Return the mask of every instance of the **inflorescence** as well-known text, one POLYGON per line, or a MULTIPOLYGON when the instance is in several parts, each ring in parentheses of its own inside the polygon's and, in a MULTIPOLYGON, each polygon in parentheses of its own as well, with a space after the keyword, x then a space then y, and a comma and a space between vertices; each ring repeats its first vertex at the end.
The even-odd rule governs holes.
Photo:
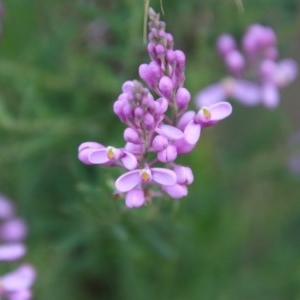
POLYGON ((199 108, 198 113, 187 109, 191 97, 189 91, 184 87, 185 77, 185 54, 180 50, 174 50, 173 36, 165 31, 166 24, 160 20, 160 16, 150 7, 149 14, 149 35, 148 52, 152 61, 148 64, 141 64, 139 68, 139 75, 147 87, 137 80, 127 81, 122 85, 122 92, 114 104, 114 112, 127 127, 124 132, 125 147, 117 148, 113 146, 105 146, 96 142, 84 142, 79 147, 79 160, 85 164, 93 165, 117 166, 126 170, 115 182, 115 189, 117 194, 124 195, 127 208, 139 207, 151 201, 153 197, 160 197, 164 193, 175 199, 182 198, 188 194, 187 186, 193 182, 193 173, 190 167, 177 164, 176 160, 179 155, 192 151, 200 137, 201 130, 217 123, 231 114, 232 108, 230 104, 225 101, 199 108))
MULTIPOLYGON (((27 226, 23 219, 16 216, 14 211, 14 207, 11 201, 0 195, 0 262, 12 263, 22 258, 26 253, 26 248, 23 242, 27 234, 27 226)), ((23 264, 11 272, 4 275, 0 274, 0 299, 4 298, 10 300, 28 300, 32 299, 32 294, 30 289, 35 280, 36 274, 34 267, 28 264, 23 264)))
POLYGON ((287 86, 296 79, 298 71, 297 63, 292 59, 286 59, 278 60, 278 56, 277 37, 274 31, 269 27, 258 24, 252 24, 247 30, 242 39, 240 50, 235 39, 230 34, 224 34, 219 37, 217 41, 217 49, 227 69, 229 74, 220 81, 206 87, 199 92, 196 97, 196 104, 200 107, 203 105, 207 105, 231 98, 245 105, 250 106, 261 104, 268 108, 274 108, 278 106, 280 101, 279 90, 287 86))

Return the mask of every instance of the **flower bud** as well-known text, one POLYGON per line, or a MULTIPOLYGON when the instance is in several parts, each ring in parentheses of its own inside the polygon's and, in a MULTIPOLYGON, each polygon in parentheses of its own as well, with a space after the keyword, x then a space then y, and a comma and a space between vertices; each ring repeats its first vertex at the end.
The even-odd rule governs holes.
POLYGON ((224 34, 220 36, 217 41, 217 49, 220 54, 220 55, 225 56, 230 52, 236 49, 236 43, 234 39, 231 35, 227 34, 224 34))
POLYGON ((126 142, 136 143, 140 143, 141 141, 141 140, 136 130, 135 130, 131 128, 126 128, 124 132, 124 138, 126 142))
POLYGON ((185 109, 187 106, 189 102, 191 97, 189 91, 185 88, 181 87, 177 90, 176 97, 176 102, 179 109, 185 109))
POLYGON ((165 149, 159 152, 158 151, 157 157, 159 161, 164 162, 170 162, 174 161, 177 157, 177 150, 175 146, 173 145, 168 145, 165 149))
POLYGON ((161 135, 157 135, 153 140, 152 143, 152 147, 154 151, 159 152, 163 150, 167 147, 169 143, 167 138, 161 135))
POLYGON ((159 88, 163 95, 167 98, 169 98, 171 95, 173 91, 174 87, 172 80, 168 77, 166 76, 164 76, 160 79, 159 84, 159 88))

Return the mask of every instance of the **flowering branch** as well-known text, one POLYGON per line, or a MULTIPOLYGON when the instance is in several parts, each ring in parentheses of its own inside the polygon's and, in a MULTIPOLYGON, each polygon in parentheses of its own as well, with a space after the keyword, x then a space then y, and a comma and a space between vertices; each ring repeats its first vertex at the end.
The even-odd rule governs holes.
POLYGON ((116 148, 112 146, 105 146, 96 142, 85 142, 80 145, 78 156, 80 161, 88 165, 98 165, 115 166, 128 170, 115 181, 115 188, 117 193, 124 194, 126 205, 130 207, 138 207, 150 202, 154 196, 158 197, 165 193, 176 200, 188 194, 187 186, 193 182, 193 174, 191 168, 175 163, 178 155, 190 152, 196 145, 200 137, 201 129, 214 125, 231 114, 232 108, 228 102, 222 102, 205 107, 201 107, 198 112, 187 111, 191 96, 189 92, 184 86, 185 78, 185 54, 180 50, 174 50, 173 36, 165 31, 166 24, 160 20, 160 16, 150 7, 149 16, 148 52, 151 60, 149 64, 141 64, 139 68, 139 74, 142 80, 147 84, 148 88, 144 87, 142 83, 136 80, 126 81, 122 87, 122 92, 114 104, 114 112, 127 127, 124 131, 125 146, 121 148, 116 148))

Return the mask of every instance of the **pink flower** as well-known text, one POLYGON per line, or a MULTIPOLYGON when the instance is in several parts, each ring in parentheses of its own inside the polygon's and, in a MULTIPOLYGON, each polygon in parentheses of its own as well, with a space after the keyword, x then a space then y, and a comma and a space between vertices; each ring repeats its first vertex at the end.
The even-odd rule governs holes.
POLYGON ((124 167, 128 169, 134 169, 137 164, 137 160, 135 156, 131 153, 125 150, 119 149, 111 146, 105 147, 103 145, 93 142, 85 142, 79 146, 79 152, 78 156, 81 161, 86 164, 95 165, 93 164, 99 165, 103 164, 104 165, 111 165, 116 163, 119 159, 124 167))
POLYGON ((136 187, 141 184, 148 184, 154 182, 162 186, 172 185, 176 183, 176 176, 174 172, 168 169, 164 168, 146 168, 142 169, 138 169, 130 171, 122 175, 116 180, 115 185, 116 189, 120 192, 128 192, 136 187))

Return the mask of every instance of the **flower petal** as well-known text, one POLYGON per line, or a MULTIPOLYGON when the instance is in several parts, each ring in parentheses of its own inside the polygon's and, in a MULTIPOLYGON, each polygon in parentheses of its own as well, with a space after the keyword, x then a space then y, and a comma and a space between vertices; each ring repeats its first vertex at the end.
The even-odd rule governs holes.
POLYGON ((174 172, 176 173, 177 179, 177 183, 182 184, 188 185, 192 183, 194 179, 193 173, 191 169, 191 168, 185 166, 177 165, 174 168, 174 172))
POLYGON ((152 178, 153 181, 162 185, 174 185, 176 182, 176 176, 175 172, 165 168, 151 168, 152 178))
POLYGON ((284 59, 277 64, 276 69, 274 76, 274 80, 276 84, 280 87, 284 87, 289 84, 295 80, 298 74, 298 66, 297 62, 292 59, 284 59))
POLYGON ((26 249, 24 245, 19 243, 15 243, 13 244, 1 245, 0 248, 0 261, 12 261, 20 258, 25 255, 26 251, 26 249))
POLYGON ((180 140, 184 136, 182 131, 179 129, 173 126, 164 124, 161 124, 155 131, 159 134, 163 136, 164 136, 170 140, 176 141, 174 140, 180 140))
POLYGON ((280 99, 278 88, 275 85, 271 84, 267 84, 262 87, 262 100, 264 105, 268 108, 274 108, 278 106, 280 99))
POLYGON ((165 186, 162 188, 164 192, 165 192, 171 197, 175 199, 179 199, 188 195, 188 190, 186 185, 176 184, 175 185, 169 186, 165 186))
POLYGON ((170 162, 174 161, 177 157, 177 150, 175 146, 173 145, 168 145, 165 149, 159 152, 158 151, 157 157, 159 161, 166 163, 166 162, 170 162))
POLYGON ((27 228, 25 223, 22 219, 18 219, 16 218, 4 222, 0 228, 0 238, 4 241, 16 241, 24 239, 27 233, 27 228))
POLYGON ((234 83, 234 87, 232 93, 232 97, 239 102, 245 105, 249 105, 250 106, 255 105, 259 103, 261 99, 261 95, 259 86, 249 81, 243 80, 235 80, 234 83))
POLYGON ((32 298, 32 294, 31 290, 27 289, 21 289, 23 290, 19 290, 15 292, 10 293, 9 296, 9 300, 31 300, 32 298))
POLYGON ((211 115, 210 121, 218 121, 223 119, 229 116, 232 112, 232 107, 230 103, 226 102, 219 102, 209 107, 209 111, 211 115))
POLYGON ((138 169, 136 169, 123 174, 116 180, 115 185, 116 189, 120 192, 127 192, 131 190, 138 185, 141 181, 140 170, 138 169))
POLYGON ((93 142, 85 142, 81 144, 80 145, 78 149, 79 152, 85 149, 97 148, 101 148, 105 147, 101 144, 96 142, 91 141, 93 142))
POLYGON ((200 137, 201 130, 201 126, 200 124, 196 124, 193 120, 189 122, 184 131, 184 138, 187 142, 188 143, 193 145, 196 144, 200 137))
POLYGON ((0 195, 0 219, 4 219, 8 218, 12 216, 14 212, 14 208, 12 202, 6 198, 0 195))
POLYGON ((134 189, 130 191, 126 194, 125 200, 126 206, 130 208, 138 207, 142 206, 145 202, 145 200, 144 191, 140 189, 134 189))
POLYGON ((125 168, 129 169, 130 170, 135 169, 137 165, 137 161, 136 156, 129 152, 125 151, 124 150, 124 155, 121 160, 125 168))
POLYGON ((214 103, 225 100, 227 96, 226 97, 226 92, 222 83, 219 83, 221 82, 210 85, 203 89, 196 95, 195 100, 197 107, 208 106, 214 103))
POLYGON ((107 148, 104 148, 96 150, 91 150, 89 153, 88 157, 88 161, 92 164, 104 164, 110 161, 110 160, 107 154, 107 148))
POLYGON ((35 279, 36 275, 35 269, 32 266, 28 265, 23 265, 11 273, 9 273, 1 278, 1 281, 2 285, 7 292, 12 292, 20 290, 27 289, 32 285, 35 279))
POLYGON ((180 130, 184 131, 185 128, 190 121, 193 120, 196 114, 194 111, 188 111, 184 113, 179 120, 177 126, 180 130))

